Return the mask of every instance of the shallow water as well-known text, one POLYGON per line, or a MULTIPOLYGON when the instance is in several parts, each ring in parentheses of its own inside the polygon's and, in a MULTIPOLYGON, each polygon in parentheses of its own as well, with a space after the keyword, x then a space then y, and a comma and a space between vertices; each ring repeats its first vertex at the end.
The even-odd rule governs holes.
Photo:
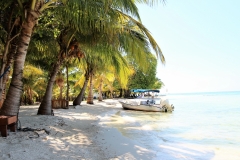
POLYGON ((168 95, 168 98, 175 107, 175 111, 172 113, 164 113, 156 112, 158 113, 124 110, 120 110, 116 113, 109 114, 110 118, 101 120, 103 124, 105 122, 110 126, 116 128, 125 136, 138 142, 149 149, 155 151, 156 155, 156 159, 166 160, 181 159, 197 159, 201 160, 216 159, 221 159, 240 160, 240 92, 219 92, 215 93, 200 93, 168 95))

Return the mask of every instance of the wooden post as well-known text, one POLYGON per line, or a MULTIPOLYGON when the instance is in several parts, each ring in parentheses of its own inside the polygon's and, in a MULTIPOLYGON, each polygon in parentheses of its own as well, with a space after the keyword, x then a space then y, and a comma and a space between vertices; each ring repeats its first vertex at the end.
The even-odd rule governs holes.
POLYGON ((16 128, 17 116, 7 116, 1 115, 0 118, 0 129, 2 137, 7 137, 7 130, 9 126, 10 131, 11 131, 15 132, 16 130, 16 128))

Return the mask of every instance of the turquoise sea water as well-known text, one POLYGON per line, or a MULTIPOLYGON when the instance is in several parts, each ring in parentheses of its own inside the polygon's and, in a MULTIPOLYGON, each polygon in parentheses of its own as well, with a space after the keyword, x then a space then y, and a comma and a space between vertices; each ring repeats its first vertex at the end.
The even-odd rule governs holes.
POLYGON ((240 92, 214 92, 210 93, 199 93, 177 94, 166 95, 170 101, 175 107, 175 111, 172 113, 155 113, 136 111, 124 110, 120 110, 112 116, 111 121, 115 123, 108 123, 112 127, 116 128, 125 136, 136 141, 156 153, 155 159, 165 160, 184 159, 210 160, 214 159, 225 160, 240 160, 240 92))

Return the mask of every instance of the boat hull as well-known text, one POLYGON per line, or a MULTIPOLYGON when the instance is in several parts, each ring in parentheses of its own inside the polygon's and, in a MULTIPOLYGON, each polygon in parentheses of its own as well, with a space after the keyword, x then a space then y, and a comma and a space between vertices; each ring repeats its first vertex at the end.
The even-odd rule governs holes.
POLYGON ((158 104, 150 103, 146 101, 119 101, 122 105, 123 109, 134 110, 150 112, 172 112, 174 109, 174 107, 167 102, 169 101, 164 101, 164 103, 162 104, 158 104))
POLYGON ((164 112, 164 109, 159 107, 156 105, 135 105, 127 104, 123 102, 119 102, 121 103, 123 108, 125 109, 132 110, 144 111, 151 112, 164 112))

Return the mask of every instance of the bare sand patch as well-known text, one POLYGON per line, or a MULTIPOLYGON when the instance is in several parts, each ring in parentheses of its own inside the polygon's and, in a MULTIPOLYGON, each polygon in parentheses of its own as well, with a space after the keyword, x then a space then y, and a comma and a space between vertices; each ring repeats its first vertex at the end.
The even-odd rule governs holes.
POLYGON ((155 153, 143 147, 132 140, 124 136, 114 128, 112 128, 98 124, 100 115, 110 111, 117 112, 122 109, 117 100, 106 100, 103 102, 94 101, 95 105, 89 105, 83 102, 81 106, 72 107, 71 105, 69 109, 60 109, 54 110, 55 116, 40 116, 36 115, 38 106, 21 106, 19 116, 20 123, 21 128, 39 129, 34 131, 27 131, 7 132, 10 134, 6 137, 0 137, 0 159, 7 160, 34 160, 38 159, 43 160, 71 160, 90 159, 94 160, 115 159, 151 159, 154 157, 155 153))

